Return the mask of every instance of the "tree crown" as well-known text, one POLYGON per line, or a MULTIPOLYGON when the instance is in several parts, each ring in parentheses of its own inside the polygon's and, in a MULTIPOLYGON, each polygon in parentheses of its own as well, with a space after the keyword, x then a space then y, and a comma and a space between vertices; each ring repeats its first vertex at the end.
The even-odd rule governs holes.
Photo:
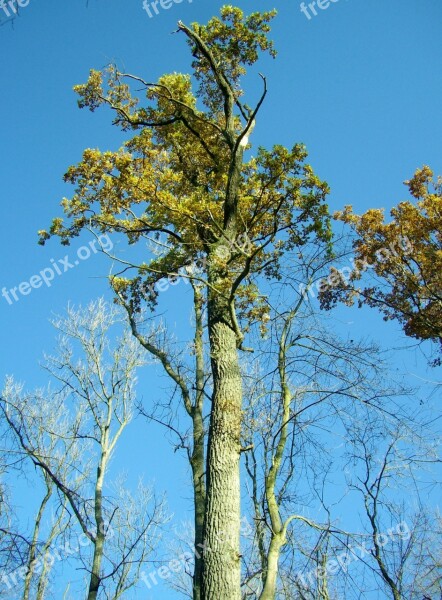
MULTIPOLYGON (((164 236, 164 252, 137 266, 138 272, 135 277, 115 276, 112 281, 114 288, 137 306, 153 282, 179 272, 203 254, 212 257, 220 272, 230 273, 234 282, 232 293, 241 294, 244 281, 259 273, 272 277, 280 278, 280 260, 285 252, 302 246, 313 238, 319 243, 330 244, 331 234, 326 197, 328 187, 305 161, 307 154, 303 145, 297 143, 291 150, 277 144, 270 150, 259 147, 255 155, 244 161, 244 153, 250 146, 248 139, 267 92, 266 78, 261 75, 264 91, 253 109, 242 101, 241 78, 263 51, 275 55, 273 44, 267 37, 275 11, 245 15, 237 8, 226 6, 206 25, 192 24, 191 28, 179 22, 177 32, 184 33, 193 52, 193 76, 176 73, 161 76, 156 84, 119 71, 113 65, 103 72, 92 70, 86 84, 74 87, 79 96, 79 106, 93 110, 107 104, 115 113, 114 124, 135 133, 118 151, 85 150, 82 161, 68 169, 64 179, 76 186, 74 196, 61 202, 68 222, 55 218, 49 231, 40 231, 40 244, 53 235, 59 236, 65 245, 87 227, 103 232, 121 232, 131 245, 144 238, 164 236), (144 106, 140 107, 140 98, 132 94, 130 83, 144 87, 144 106), (248 240, 246 251, 237 239, 248 240), (192 84, 198 82, 195 92, 192 84)), ((155 292, 149 292, 148 301, 155 303, 155 292)))

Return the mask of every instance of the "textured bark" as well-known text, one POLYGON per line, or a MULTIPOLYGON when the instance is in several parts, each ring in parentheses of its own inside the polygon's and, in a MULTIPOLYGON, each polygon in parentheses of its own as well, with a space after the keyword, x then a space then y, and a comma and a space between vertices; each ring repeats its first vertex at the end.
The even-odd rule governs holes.
MULTIPOLYGON (((213 392, 207 456, 207 496, 204 535, 203 600, 241 600, 240 553, 240 446, 242 384, 238 358, 237 337, 230 323, 230 311, 224 295, 211 291, 209 295, 208 309, 209 335, 213 381, 213 392)), ((215 289, 225 291, 231 289, 230 282, 219 277, 211 277, 215 289)))

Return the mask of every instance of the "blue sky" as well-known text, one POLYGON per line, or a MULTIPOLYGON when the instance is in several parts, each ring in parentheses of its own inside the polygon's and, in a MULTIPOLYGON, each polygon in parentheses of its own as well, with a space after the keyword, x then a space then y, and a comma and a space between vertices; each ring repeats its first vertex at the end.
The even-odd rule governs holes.
MULTIPOLYGON (((299 1, 244 0, 236 3, 245 10, 279 9, 272 31, 279 54, 276 60, 264 59, 258 69, 267 75, 269 94, 251 141, 260 145, 306 143, 314 170, 331 185, 330 205, 333 210, 352 203, 358 213, 370 207, 390 207, 408 196, 403 183, 418 167, 428 163, 436 173, 442 174, 441 62, 442 56, 442 2, 438 0, 339 0, 309 19, 301 12, 299 1)), ((84 147, 116 148, 125 137, 110 125, 110 114, 104 110, 93 114, 78 109, 72 86, 85 81, 90 68, 100 68, 112 61, 124 69, 152 81, 165 72, 188 70, 189 59, 183 37, 171 34, 180 18, 183 22, 204 21, 217 12, 223 2, 182 1, 150 19, 139 0, 72 0, 68 2, 31 0, 14 23, 0 25, 0 88, 1 126, 0 131, 1 249, 0 288, 12 289, 57 261, 64 260, 67 251, 54 240, 43 248, 37 245, 37 229, 47 227, 52 217, 60 214, 59 201, 72 190, 61 179, 68 166, 79 160, 84 147)), ((54 279, 50 287, 41 286, 11 305, 0 296, 1 344, 1 374, 13 374, 31 386, 45 382, 37 366, 43 351, 52 349, 54 333, 47 321, 52 312, 62 312, 68 302, 84 303, 107 292, 108 263, 102 256, 93 255, 54 279)), ((179 518, 188 518, 190 505, 184 463, 179 463, 161 432, 152 427, 141 436, 127 440, 122 461, 141 452, 156 459, 146 466, 146 477, 155 479, 160 489, 168 488, 171 508, 179 518), (170 473, 177 475, 173 489, 170 485, 170 473)), ((338 312, 343 328, 353 327, 356 335, 374 335, 390 348, 407 342, 394 324, 385 325, 374 311, 350 312, 342 308, 338 312)), ((419 351, 397 354, 397 368, 423 373, 425 360, 419 351)), ((142 377, 141 395, 153 397, 158 380, 151 374, 142 377)), ((86 235, 72 244, 70 257, 91 240, 86 235)), ((250 79, 250 101, 257 97, 260 84, 250 79)))

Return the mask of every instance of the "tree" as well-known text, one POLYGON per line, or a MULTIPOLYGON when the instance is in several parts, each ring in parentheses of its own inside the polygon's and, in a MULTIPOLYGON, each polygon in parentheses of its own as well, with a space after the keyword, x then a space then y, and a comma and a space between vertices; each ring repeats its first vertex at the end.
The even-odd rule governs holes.
MULTIPOLYGON (((347 280, 335 270, 324 285, 321 294, 323 307, 329 308, 339 300, 351 304, 358 298, 359 307, 364 303, 377 308, 383 313, 385 320, 395 319, 402 325, 406 335, 421 340, 431 340, 442 346, 442 178, 433 181, 433 173, 427 165, 416 171, 412 179, 405 182, 416 202, 401 202, 389 212, 393 220, 384 224, 384 211, 380 209, 371 209, 361 216, 354 214, 350 206, 335 214, 336 218, 349 225, 356 234, 353 244, 355 257, 353 270, 347 280), (368 284, 356 287, 359 280, 368 284)), ((434 364, 441 364, 438 358, 434 364)))
POLYGON ((434 484, 429 475, 418 471, 420 465, 440 462, 431 433, 428 429, 424 415, 416 415, 412 422, 400 421, 368 415, 365 421, 355 422, 349 433, 351 443, 348 448, 348 467, 346 474, 350 490, 361 497, 363 508, 361 521, 367 532, 367 542, 371 547, 366 560, 376 577, 385 596, 394 600, 410 599, 421 600, 425 593, 439 597, 441 592, 442 572, 440 562, 437 558, 440 547, 440 520, 426 498, 434 484))
POLYGON ((326 448, 334 448, 347 423, 360 417, 369 404, 376 411, 386 390, 376 385, 380 372, 376 363, 377 349, 339 339, 314 320, 309 308, 304 306, 307 297, 300 292, 299 302, 285 315, 274 307, 272 312, 271 339, 265 343, 266 350, 258 353, 266 359, 258 374, 248 368, 247 417, 244 421, 245 443, 250 450, 245 454, 246 468, 251 481, 251 497, 256 527, 257 566, 248 569, 248 588, 253 579, 261 581, 258 592, 247 597, 268 600, 276 598, 286 590, 298 589, 299 597, 327 599, 329 591, 326 577, 310 576, 317 570, 326 574, 325 566, 332 556, 337 542, 350 535, 333 522, 336 518, 334 507, 328 505, 326 498, 333 473, 339 472, 339 453, 330 453, 326 448), (303 589, 304 573, 309 589, 303 589), (307 511, 319 516, 306 516, 307 511), (334 433, 329 437, 324 434, 329 431, 334 433), (313 432, 319 428, 319 435, 313 432))
MULTIPOLYGON (((9 547, 1 549, 4 559, 2 584, 8 590, 13 590, 16 598, 21 587, 17 577, 23 581, 23 588, 20 596, 21 600, 28 600, 31 596, 39 600, 45 598, 52 565, 46 559, 53 542, 62 534, 67 536, 71 526, 63 503, 53 518, 49 515, 56 487, 47 473, 42 472, 42 493, 34 492, 37 502, 33 525, 30 530, 22 524, 12 508, 14 501, 14 486, 10 482, 8 492, 9 506, 2 497, 2 513, 13 525, 2 531, 9 540, 9 547)), ((63 420, 64 415, 59 406, 45 404, 42 400, 42 404, 36 402, 30 419, 33 423, 34 443, 46 457, 59 457, 59 470, 64 473, 69 467, 69 458, 58 455, 56 437, 50 433, 56 424, 63 420), (46 430, 41 427, 41 419, 44 419, 46 430)), ((11 416, 12 408, 7 403, 6 398, 11 397, 18 389, 8 377, 0 407, 2 436, 4 441, 3 452, 9 463, 6 469, 6 480, 10 479, 12 467, 15 475, 30 477, 26 467, 27 457, 10 427, 8 420, 11 416)), ((71 455, 71 460, 76 458, 71 455)))
POLYGON ((425 465, 438 464, 437 434, 429 424, 433 421, 422 400, 416 409, 414 392, 394 382, 382 360, 379 347, 347 338, 341 339, 330 325, 331 315, 318 314, 317 304, 307 292, 308 286, 322 278, 328 267, 320 248, 305 248, 284 280, 273 286, 265 337, 252 339, 255 355, 243 365, 246 398, 243 425, 245 467, 250 479, 248 489, 255 526, 254 541, 243 551, 244 563, 243 597, 253 599, 276 598, 295 599, 363 598, 371 588, 401 591, 401 598, 418 589, 413 574, 432 572, 433 581, 423 578, 437 590, 437 542, 415 513, 415 504, 422 515, 430 509, 432 499, 427 498, 430 473, 419 480, 418 473, 425 465), (354 482, 367 494, 363 481, 374 496, 372 482, 378 483, 381 478, 382 490, 374 502, 360 506, 367 516, 357 527, 347 515, 356 513, 354 482), (411 542, 407 544, 400 523, 408 523, 413 530, 411 542), (394 448, 393 456, 387 456, 387 468, 382 470, 384 448, 394 448), (391 499, 395 497, 407 504, 399 510, 391 499), (346 570, 348 561, 357 572, 356 577, 346 570), (423 539, 429 549, 427 557, 423 556, 423 539), (364 560, 365 544, 373 546, 364 560), (351 547, 356 548, 357 558, 353 561, 351 547), (363 449, 368 462, 360 460, 363 449), (401 588, 394 581, 402 577, 401 588), (366 445, 360 447, 362 437, 366 445))
POLYGON ((94 110, 105 103, 116 113, 114 123, 126 131, 138 132, 117 153, 86 149, 81 162, 69 169, 64 179, 76 185, 75 196, 62 202, 68 222, 56 217, 49 231, 40 231, 40 243, 57 234, 65 245, 87 227, 95 232, 124 234, 131 245, 148 236, 166 235, 168 249, 163 255, 143 262, 122 261, 124 270, 110 279, 114 290, 135 315, 145 300, 154 309, 158 294, 156 286, 168 278, 176 278, 199 259, 204 263, 203 275, 193 278, 204 285, 205 316, 210 347, 211 403, 208 437, 204 529, 204 553, 202 559, 202 599, 240 599, 240 471, 242 404, 242 382, 238 352, 248 351, 244 344, 244 330, 267 312, 257 281, 259 275, 270 280, 280 279, 284 252, 301 248, 310 241, 329 242, 331 235, 325 198, 328 188, 305 162, 306 152, 300 144, 289 150, 279 145, 269 151, 259 147, 256 157, 245 160, 247 142, 267 93, 266 79, 262 75, 263 91, 253 109, 242 100, 241 78, 257 60, 260 51, 276 55, 267 35, 274 12, 244 15, 240 9, 228 6, 221 9, 221 18, 212 18, 207 25, 192 24, 191 28, 179 21, 177 32, 184 34, 193 53, 193 76, 199 87, 193 93, 191 77, 179 74, 163 75, 156 84, 118 71, 113 65, 104 74, 93 70, 87 83, 76 87, 80 106, 94 110), (145 88, 147 106, 140 109, 127 81, 145 88), (221 526, 225 535, 222 545, 217 538, 221 526), (251 242, 246 252, 241 244, 246 237, 251 242))
POLYGON ((428 426, 431 419, 424 409, 406 408, 404 391, 389 388, 387 374, 380 369, 379 352, 362 345, 352 345, 305 323, 306 314, 299 314, 295 322, 289 313, 283 327, 280 318, 274 324, 279 343, 269 343, 268 351, 259 354, 267 359, 260 369, 247 366, 247 416, 244 423, 246 469, 250 478, 249 490, 255 526, 254 544, 245 551, 244 598, 256 599, 275 598, 313 600, 364 598, 374 587, 393 600, 404 599, 422 600, 423 589, 437 591, 440 584, 440 561, 436 558, 440 541, 428 525, 432 499, 427 494, 434 484, 429 473, 419 477, 422 465, 438 464, 437 438, 428 426), (353 517, 365 513, 356 525, 353 517))
MULTIPOLYGON (((55 553, 55 542, 61 539, 68 545, 72 539, 76 540, 76 557, 86 574, 85 580, 88 600, 104 597, 119 598, 139 581, 142 566, 158 540, 158 527, 165 519, 162 503, 156 500, 152 490, 140 484, 136 498, 126 490, 123 480, 110 494, 108 481, 110 462, 122 434, 132 419, 135 395, 134 388, 136 369, 144 363, 143 350, 127 330, 115 343, 108 338, 110 329, 123 319, 120 311, 100 300, 83 309, 68 308, 67 317, 56 319, 53 323, 61 334, 57 354, 46 357, 45 365, 56 387, 25 394, 22 387, 9 378, 2 394, 0 408, 14 444, 9 451, 11 456, 24 456, 41 474, 46 492, 38 510, 25 569, 26 573, 22 600, 29 598, 32 584, 36 588, 35 597, 43 599, 49 573, 44 557, 55 553), (52 524, 45 521, 46 538, 42 540, 41 531, 45 512, 51 500, 56 519, 52 524), (37 563, 44 565, 43 573, 34 582, 37 563)), ((66 552, 65 560, 73 553, 66 552)))

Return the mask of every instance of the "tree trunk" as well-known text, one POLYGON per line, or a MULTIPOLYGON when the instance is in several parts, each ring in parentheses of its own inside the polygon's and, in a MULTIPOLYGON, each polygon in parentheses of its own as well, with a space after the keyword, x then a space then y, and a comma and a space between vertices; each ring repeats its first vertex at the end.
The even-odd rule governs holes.
POLYGON ((94 544, 93 560, 90 578, 87 600, 96 600, 101 582, 100 570, 104 551, 105 534, 102 503, 102 492, 106 462, 106 458, 103 454, 97 472, 97 478, 95 490, 95 523, 97 529, 94 544))
POLYGON ((268 553, 266 574, 264 588, 258 600, 275 600, 276 596, 278 570, 278 566, 281 549, 285 545, 285 540, 283 534, 273 534, 268 553))
POLYGON ((46 493, 40 505, 36 518, 32 541, 29 548, 28 567, 28 571, 25 579, 22 600, 29 600, 31 589, 32 578, 35 570, 34 563, 36 557, 38 545, 40 529, 44 512, 52 494, 52 482, 45 478, 46 488, 46 493))
POLYGON ((242 384, 238 358, 237 337, 231 323, 230 309, 226 297, 232 288, 231 281, 219 275, 215 257, 215 267, 209 263, 209 281, 211 285, 209 293, 208 310, 209 334, 213 380, 213 391, 207 455, 207 495, 204 534, 203 585, 203 600, 241 600, 240 553, 240 447, 242 384))
POLYGON ((281 550, 286 543, 286 530, 289 520, 283 524, 276 492, 277 479, 283 462, 285 449, 287 444, 289 429, 291 398, 292 398, 286 372, 287 354, 289 345, 288 338, 292 321, 296 314, 296 309, 287 319, 279 341, 278 370, 281 388, 281 400, 282 404, 281 423, 276 451, 272 454, 271 467, 265 479, 265 488, 267 505, 271 527, 271 540, 268 552, 267 567, 264 576, 264 588, 258 600, 275 600, 277 589, 277 580, 281 550))

